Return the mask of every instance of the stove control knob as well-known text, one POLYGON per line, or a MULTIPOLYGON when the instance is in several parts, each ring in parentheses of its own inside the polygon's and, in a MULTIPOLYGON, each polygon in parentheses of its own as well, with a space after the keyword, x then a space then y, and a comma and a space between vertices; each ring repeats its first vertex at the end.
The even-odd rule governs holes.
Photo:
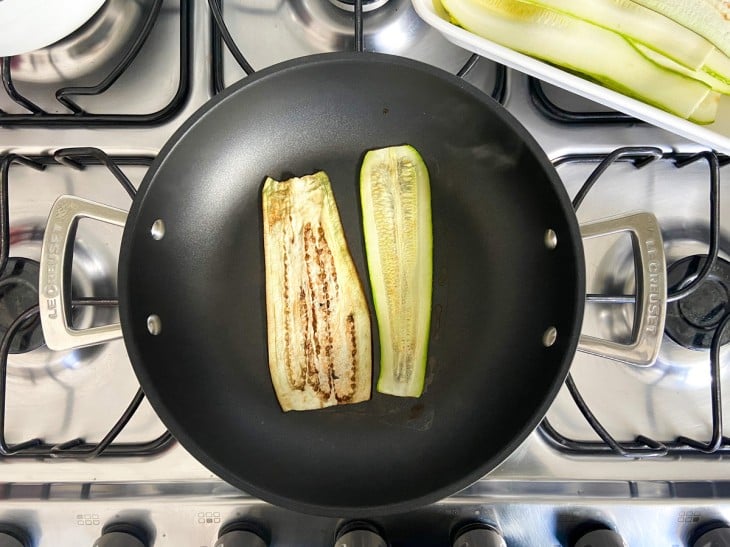
POLYGON ((339 531, 336 536, 335 547, 387 547, 387 543, 374 526, 366 522, 355 522, 346 523, 339 531))
POLYGON ((148 536, 144 529, 136 525, 118 522, 118 523, 109 524, 104 527, 102 531, 102 535, 94 542, 93 547, 148 547, 148 536))
POLYGON ((32 543, 28 534, 22 529, 12 525, 0 524, 0 547, 31 547, 32 543))
POLYGON ((264 530, 254 524, 246 522, 233 522, 222 527, 219 532, 219 539, 215 542, 214 547, 268 547, 267 535, 264 530))
POLYGON ((691 544, 692 547, 730 547, 730 527, 725 523, 712 522, 696 530, 694 536, 696 538, 691 544))
POLYGON ((608 529, 597 529, 599 530, 594 530, 582 536, 575 545, 575 547, 626 547, 626 544, 620 535, 615 531, 608 529))
POLYGON ((481 523, 476 523, 467 525, 458 530, 455 536, 453 547, 506 547, 506 543, 502 536, 494 529, 481 523))

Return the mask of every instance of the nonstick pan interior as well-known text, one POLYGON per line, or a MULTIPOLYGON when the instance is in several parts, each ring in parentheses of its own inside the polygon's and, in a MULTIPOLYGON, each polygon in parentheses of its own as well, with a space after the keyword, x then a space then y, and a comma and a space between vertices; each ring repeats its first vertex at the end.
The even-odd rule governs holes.
MULTIPOLYGON (((460 79, 413 61, 377 54, 330 54, 289 62, 249 77, 205 106, 173 136, 144 180, 125 229, 120 267, 121 311, 125 340, 136 372, 154 408, 184 447, 220 477, 260 498, 300 511, 341 516, 374 514, 410 509, 436 500, 469 485, 504 459, 538 424, 561 385, 576 347, 583 312, 584 268, 580 237, 570 203, 550 163, 526 131, 497 103, 460 79), (370 402, 315 411, 282 413, 274 395, 267 364, 265 296, 260 189, 266 175, 280 179, 325 170, 330 176, 349 246, 372 307, 360 223, 358 175, 362 155, 369 149, 406 143, 418 148, 431 174, 434 244, 434 279, 431 333, 426 390, 420 399, 388 397, 374 392, 370 402), (147 331, 147 317, 159 315, 162 330, 156 336, 147 331), (166 234, 159 241, 150 234, 152 224, 162 218, 166 234), (558 329, 555 343, 547 348, 542 340, 550 326, 558 329), (557 232, 557 248, 546 248, 545 231, 557 232)), ((377 331, 373 312, 374 380, 378 371, 377 331)))

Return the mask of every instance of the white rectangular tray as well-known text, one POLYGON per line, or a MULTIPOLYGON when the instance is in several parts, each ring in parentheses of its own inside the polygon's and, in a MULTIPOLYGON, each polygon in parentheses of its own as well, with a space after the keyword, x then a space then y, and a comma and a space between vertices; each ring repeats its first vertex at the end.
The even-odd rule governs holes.
POLYGON ((620 111, 726 154, 730 154, 730 96, 722 96, 716 121, 708 125, 701 125, 688 121, 615 91, 508 48, 476 35, 450 22, 446 13, 438 0, 411 0, 416 11, 421 18, 440 32, 452 43, 490 59, 595 101, 613 109, 620 111))

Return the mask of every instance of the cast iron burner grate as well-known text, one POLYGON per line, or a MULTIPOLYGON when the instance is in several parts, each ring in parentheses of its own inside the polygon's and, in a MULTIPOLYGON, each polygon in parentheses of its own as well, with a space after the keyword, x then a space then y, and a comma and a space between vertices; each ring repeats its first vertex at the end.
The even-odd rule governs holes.
MULTIPOLYGON (((584 399, 570 374, 566 380, 566 387, 581 413, 601 440, 597 441, 574 440, 563 435, 554 428, 546 417, 538 430, 545 440, 558 451, 572 455, 598 456, 603 455, 636 458, 664 456, 697 456, 711 454, 730 454, 730 438, 723 436, 719 349, 729 332, 730 313, 724 308, 704 320, 713 322, 713 333, 709 341, 710 355, 712 418, 712 435, 710 441, 704 442, 683 436, 667 441, 659 441, 641 434, 631 441, 617 441, 593 413, 584 399)), ((555 167, 568 163, 598 163, 572 202, 576 211, 585 197, 604 172, 615 162, 630 162, 638 169, 658 160, 669 161, 678 169, 700 160, 706 161, 709 167, 710 203, 710 232, 709 253, 695 264, 678 262, 673 275, 684 277, 684 273, 689 273, 689 277, 683 283, 679 278, 668 291, 668 307, 684 305, 688 311, 702 298, 707 283, 714 283, 718 275, 722 276, 725 261, 718 258, 720 234, 720 166, 730 163, 730 158, 708 151, 692 154, 665 153, 660 149, 652 147, 624 147, 607 154, 573 154, 564 156, 554 161, 555 167)), ((588 294, 587 301, 622 304, 628 301, 625 295, 613 296, 588 294)), ((697 257, 687 257, 690 262, 697 257)))
POLYGON ((139 114, 93 113, 85 111, 72 97, 102 95, 117 81, 133 62, 152 30, 163 0, 155 0, 155 4, 139 35, 131 42, 118 63, 107 76, 96 85, 88 86, 62 87, 54 91, 55 99, 69 112, 65 113, 50 113, 34 103, 18 91, 13 83, 10 57, 0 57, 0 80, 9 98, 29 113, 10 113, 0 110, 0 127, 27 126, 41 127, 136 126, 150 126, 162 124, 180 110, 185 103, 190 90, 190 75, 192 28, 192 0, 180 0, 179 80, 177 90, 167 105, 155 112, 139 114))
MULTIPOLYGON (((40 457, 89 459, 98 456, 146 456, 159 453, 171 445, 173 439, 169 431, 148 442, 118 443, 113 442, 135 413, 145 396, 140 388, 126 409, 102 440, 97 443, 90 443, 79 437, 62 443, 51 444, 38 437, 12 445, 6 443, 5 434, 7 366, 9 353, 15 348, 23 348, 22 343, 27 343, 29 349, 37 339, 36 328, 39 318, 37 279, 38 274, 37 263, 17 257, 9 257, 10 238, 8 190, 11 164, 19 164, 40 171, 51 165, 62 165, 72 169, 82 170, 89 165, 104 165, 133 199, 136 190, 119 166, 149 166, 154 158, 143 156, 110 156, 96 148, 68 148, 56 151, 53 155, 23 156, 15 154, 0 155, 0 321, 2 332, 0 343, 0 457, 40 457), (18 293, 11 302, 6 300, 14 294, 3 288, 21 284, 30 292, 18 293)), ((81 306, 117 306, 117 300, 108 298, 82 298, 72 300, 72 305, 77 308, 81 306)))
POLYGON ((530 76, 528 80, 529 95, 532 103, 542 115, 551 120, 556 122, 568 124, 643 124, 644 122, 624 113, 610 110, 600 111, 579 111, 567 109, 553 101, 545 91, 542 81, 534 77, 530 76))
MULTIPOLYGON (((223 43, 247 76, 256 72, 243 55, 231 35, 224 20, 222 0, 207 0, 212 16, 211 40, 212 64, 212 92, 216 95, 225 89, 223 63, 223 43)), ((354 45, 355 51, 364 51, 363 18, 363 13, 372 10, 385 4, 388 0, 330 0, 338 6, 353 12, 354 28, 354 45)), ((494 87, 490 95, 501 104, 505 102, 507 95, 507 71, 505 65, 497 64, 494 87)), ((466 77, 481 57, 473 53, 457 73, 460 78, 466 77)))

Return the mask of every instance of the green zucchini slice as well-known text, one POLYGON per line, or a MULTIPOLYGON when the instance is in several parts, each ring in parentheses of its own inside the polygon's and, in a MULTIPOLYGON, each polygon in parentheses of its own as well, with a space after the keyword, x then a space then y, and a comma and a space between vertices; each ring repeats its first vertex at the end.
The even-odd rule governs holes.
POLYGON ((456 23, 470 31, 502 45, 584 75, 613 89, 681 117, 702 123, 712 123, 720 96, 704 83, 658 65, 643 56, 621 35, 579 19, 520 0, 441 0, 445 9, 456 23))
POLYGON ((691 70, 701 69, 710 53, 714 49, 714 45, 696 33, 663 15, 630 0, 526 0, 527 2, 568 15, 617 33, 634 42, 641 44, 691 70))
POLYGON ((726 55, 730 56, 730 5, 727 0, 634 0, 635 2, 666 16, 707 39, 726 55))
POLYGON ((718 78, 709 73, 704 70, 690 70, 679 64, 669 58, 662 55, 640 43, 631 44, 645 57, 651 61, 659 65, 683 75, 700 81, 711 87, 716 92, 727 95, 730 94, 730 84, 724 80, 718 78))
POLYGON ((369 151, 364 157, 360 178, 360 190, 364 235, 368 267, 380 338, 380 371, 377 387, 378 392, 405 397, 418 397, 423 393, 427 361, 431 311, 432 287, 432 250, 433 246, 430 183, 427 168, 419 153, 412 146, 404 145, 369 151))

